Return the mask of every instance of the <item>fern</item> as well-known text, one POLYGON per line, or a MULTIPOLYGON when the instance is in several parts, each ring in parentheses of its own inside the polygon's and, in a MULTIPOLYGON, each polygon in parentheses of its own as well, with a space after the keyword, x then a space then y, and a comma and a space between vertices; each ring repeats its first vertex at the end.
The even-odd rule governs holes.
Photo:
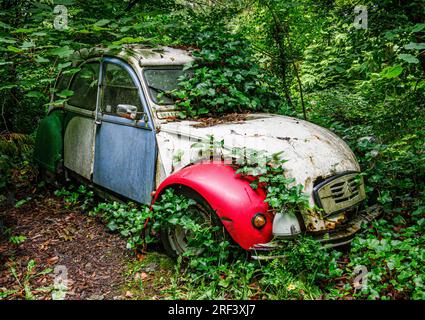
POLYGON ((30 151, 34 144, 34 138, 29 135, 24 134, 20 133, 6 132, 0 133, 0 154, 4 154, 11 157, 18 156, 22 153, 26 153, 30 151))

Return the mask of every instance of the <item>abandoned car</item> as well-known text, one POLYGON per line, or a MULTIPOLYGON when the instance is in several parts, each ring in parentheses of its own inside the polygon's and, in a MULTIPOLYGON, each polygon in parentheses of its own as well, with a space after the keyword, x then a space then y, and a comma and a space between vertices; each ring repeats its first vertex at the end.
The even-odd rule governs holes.
MULTIPOLYGON (((97 50, 85 53, 84 61, 79 64, 79 71, 70 76, 64 74, 58 78, 48 114, 41 122, 37 131, 35 157, 41 171, 52 180, 60 176, 79 178, 103 193, 145 204, 153 203, 169 187, 193 199, 198 205, 191 210, 200 217, 222 225, 227 234, 241 247, 252 252, 252 256, 259 259, 279 246, 279 239, 292 239, 306 232, 330 247, 349 243, 360 228, 362 222, 375 219, 379 214, 378 207, 365 205, 365 187, 356 158, 344 141, 331 132, 314 124, 295 118, 271 114, 249 114, 238 120, 201 126, 197 120, 179 120, 172 100, 162 93, 176 88, 178 79, 184 72, 183 66, 194 60, 189 51, 167 47, 150 48, 139 45, 129 45, 119 53, 97 50), (220 160, 201 161, 199 151, 191 148, 193 144, 211 137, 224 142, 223 148, 227 150, 247 147, 272 153, 283 152, 286 176, 302 186, 309 199, 311 210, 294 214, 283 212, 271 213, 265 200, 266 192, 260 188, 255 190, 250 187, 250 182, 235 173, 235 168, 220 160), (73 96, 58 103, 61 92, 72 92, 73 96)), ((187 234, 181 227, 175 226, 163 231, 160 236, 169 254, 178 255, 187 250, 187 234)))

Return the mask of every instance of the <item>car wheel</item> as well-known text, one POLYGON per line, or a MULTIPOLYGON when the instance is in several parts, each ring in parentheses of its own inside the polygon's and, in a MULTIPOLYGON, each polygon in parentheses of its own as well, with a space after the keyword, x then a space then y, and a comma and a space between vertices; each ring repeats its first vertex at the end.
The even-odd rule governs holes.
MULTIPOLYGON (((206 227, 217 226, 222 227, 213 236, 216 240, 218 242, 222 241, 228 238, 224 228, 213 209, 210 206, 199 194, 191 190, 181 189, 176 189, 175 193, 185 196, 186 198, 194 200, 195 204, 190 206, 187 211, 187 215, 197 222, 199 224, 206 227)), ((163 245, 168 255, 172 257, 176 257, 181 255, 190 249, 189 244, 190 239, 193 235, 190 231, 186 230, 180 225, 169 225, 162 228, 160 234, 163 245)), ((204 251, 200 247, 195 253, 200 254, 204 251)))

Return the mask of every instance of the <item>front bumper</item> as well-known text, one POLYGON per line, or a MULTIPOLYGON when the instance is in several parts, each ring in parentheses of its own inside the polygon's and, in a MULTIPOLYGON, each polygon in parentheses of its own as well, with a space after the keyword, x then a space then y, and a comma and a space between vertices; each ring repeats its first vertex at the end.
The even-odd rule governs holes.
MULTIPOLYGON (((341 229, 318 235, 313 233, 306 233, 324 245, 324 247, 336 247, 349 244, 360 230, 363 223, 369 223, 381 216, 382 212, 381 208, 377 205, 374 205, 358 213, 356 217, 348 223, 341 229)), ((257 260, 268 260, 278 258, 283 258, 285 256, 277 254, 278 249, 283 248, 282 239, 276 238, 268 243, 255 245, 250 248, 251 258, 257 260)))

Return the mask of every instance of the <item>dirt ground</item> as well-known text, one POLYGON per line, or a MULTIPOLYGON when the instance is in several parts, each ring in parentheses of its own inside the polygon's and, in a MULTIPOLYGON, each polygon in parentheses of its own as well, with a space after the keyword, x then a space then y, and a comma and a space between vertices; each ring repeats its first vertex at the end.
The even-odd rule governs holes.
POLYGON ((0 242, 0 299, 50 299, 54 298, 99 300, 100 299, 154 299, 163 298, 161 291, 167 288, 169 278, 168 274, 173 266, 162 253, 154 252, 148 255, 137 255, 127 250, 125 240, 118 235, 108 232, 103 223, 97 219, 89 216, 80 210, 66 208, 61 199, 46 190, 47 194, 37 192, 24 204, 10 207, 0 206, 0 220, 3 225, 0 242), (10 240, 14 235, 27 237, 22 243, 14 244, 10 240), (60 296, 65 291, 66 295, 60 296))

